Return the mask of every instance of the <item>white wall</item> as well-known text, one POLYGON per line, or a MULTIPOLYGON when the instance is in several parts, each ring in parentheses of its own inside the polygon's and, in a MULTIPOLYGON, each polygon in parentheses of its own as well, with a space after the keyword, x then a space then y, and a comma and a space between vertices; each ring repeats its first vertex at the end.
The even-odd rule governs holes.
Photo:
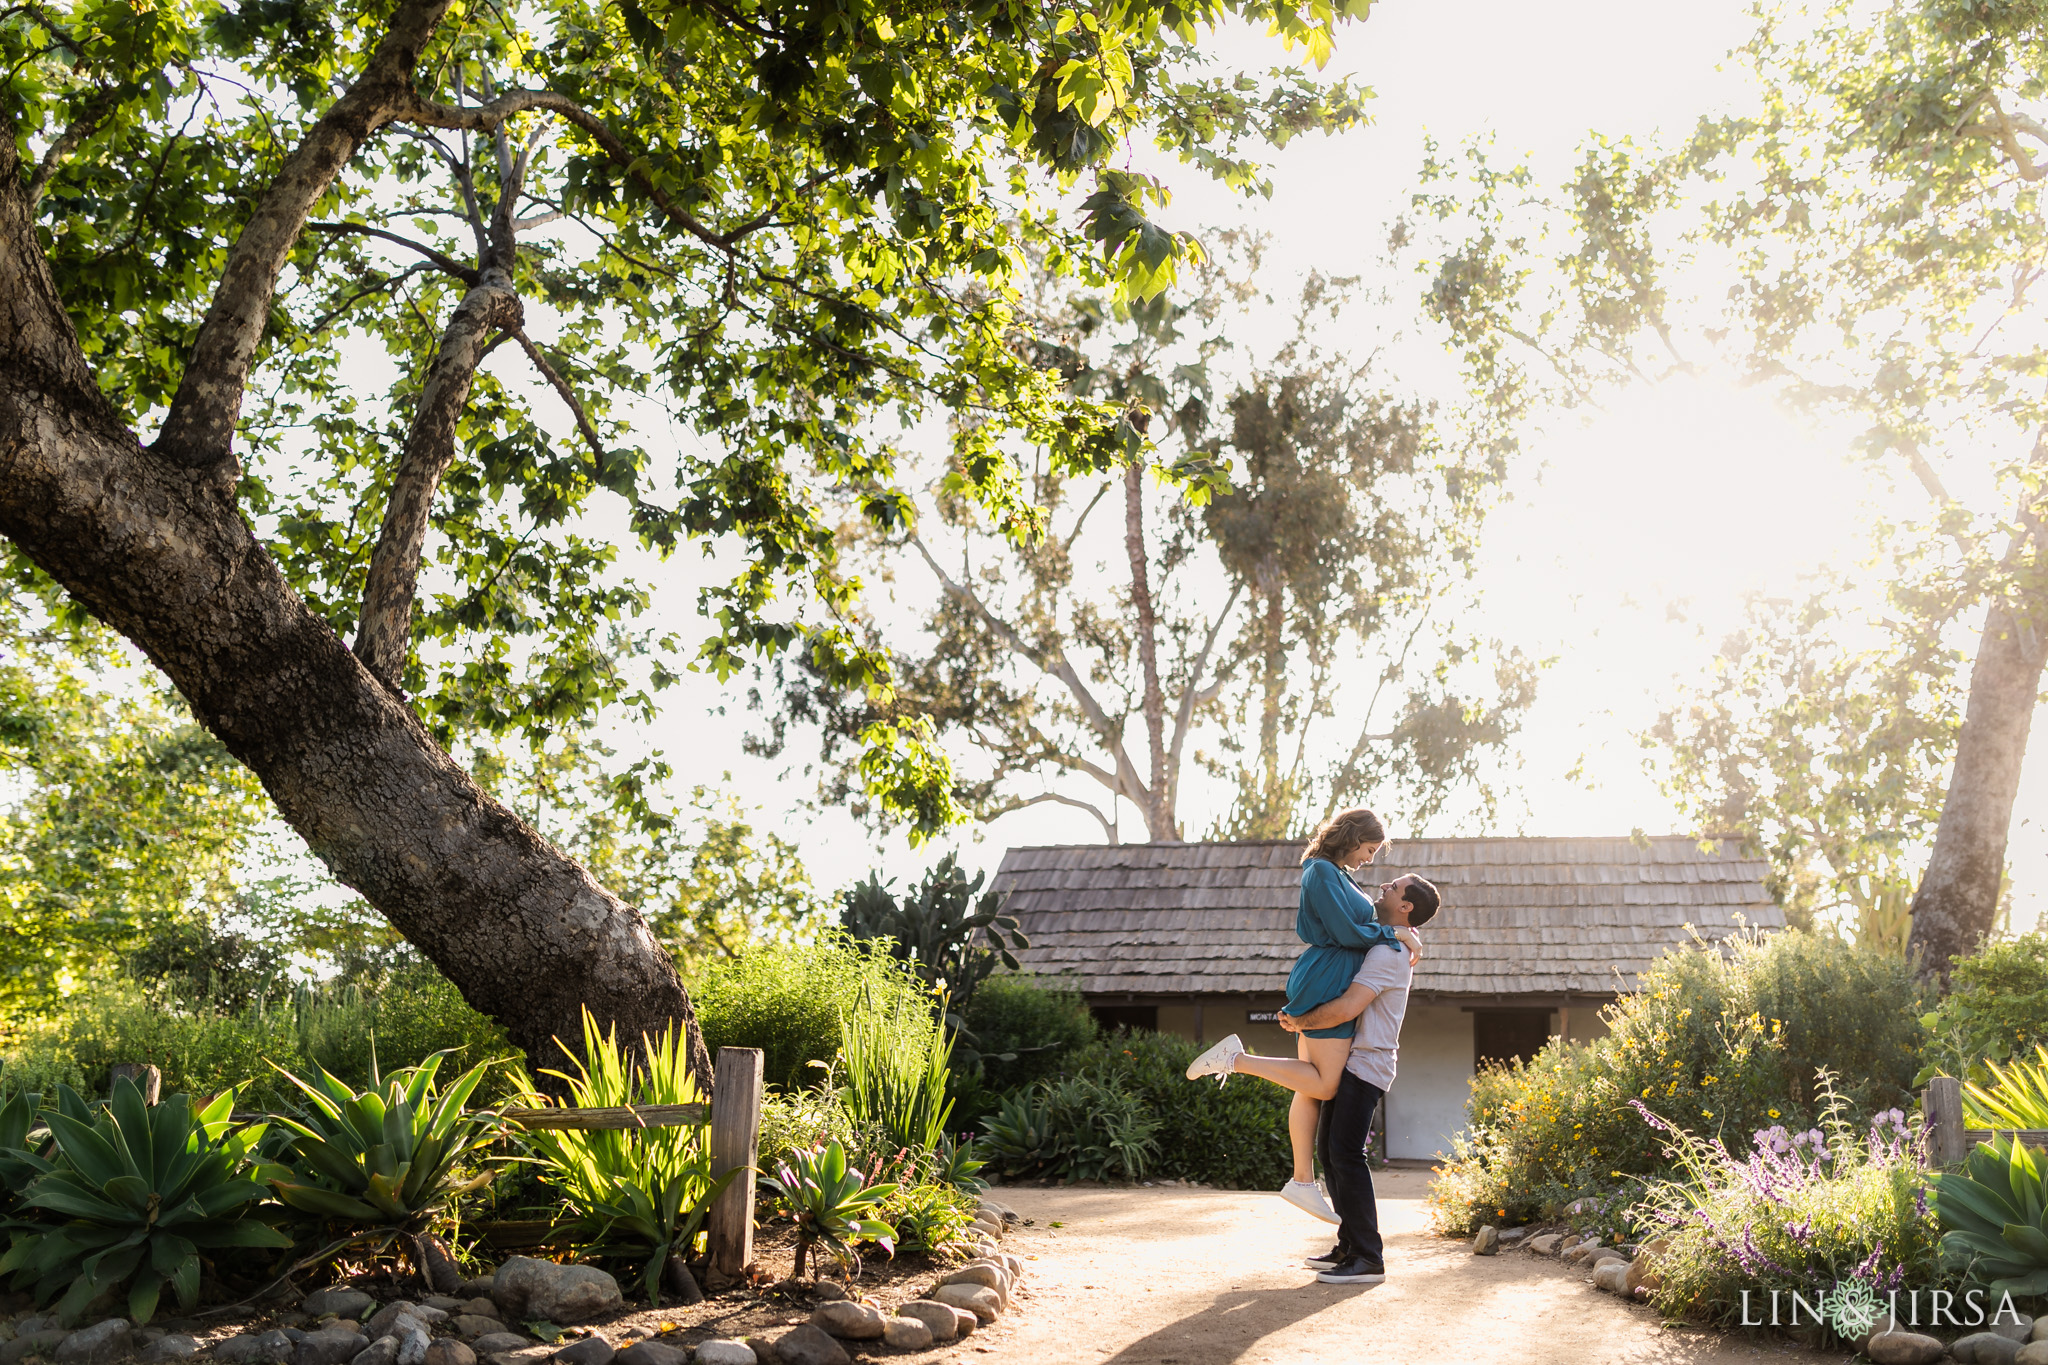
MULTIPOLYGON (((1387 1151, 1390 1158, 1426 1159, 1450 1154, 1452 1137, 1462 1129, 1473 1068, 1474 1043, 1472 1015, 1453 1004, 1411 1001, 1404 1018, 1396 1079, 1386 1101, 1387 1151)), ((1575 1010, 1573 1032, 1580 1032, 1575 1010)))

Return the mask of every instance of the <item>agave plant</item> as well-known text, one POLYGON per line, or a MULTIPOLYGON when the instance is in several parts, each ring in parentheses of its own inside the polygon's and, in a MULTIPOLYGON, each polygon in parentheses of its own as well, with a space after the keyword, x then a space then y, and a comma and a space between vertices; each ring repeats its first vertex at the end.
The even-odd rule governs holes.
POLYGON ((2003 1134, 1990 1143, 1979 1144, 1958 1171, 1932 1175, 1935 1213, 1943 1230, 1944 1247, 1976 1259, 1973 1270, 1994 1292, 2027 1295, 2048 1294, 2048 1200, 2043 1187, 2043 1154, 2003 1134))
POLYGON ((1986 1064, 1995 1079, 1989 1087, 1971 1081, 1963 1087, 1966 1116, 1972 1125, 1987 1128, 2048 1129, 2048 1047, 2037 1046, 2035 1063, 2016 1060, 2005 1066, 1988 1059, 1986 1064))
POLYGON ((492 1170, 465 1177, 463 1167, 504 1130, 496 1113, 464 1108, 491 1063, 478 1063, 437 1096, 434 1083, 440 1064, 450 1053, 444 1050, 383 1080, 372 1057, 371 1087, 359 1093, 320 1067, 316 1082, 282 1071, 311 1101, 298 1117, 280 1116, 277 1123, 291 1134, 290 1146, 263 1173, 286 1204, 302 1211, 364 1227, 382 1227, 406 1234, 419 1233, 450 1201, 490 1181, 492 1170))
MULTIPOLYGON (((265 1131, 263 1124, 231 1130, 234 1090, 226 1091, 193 1114, 189 1097, 178 1094, 151 1108, 132 1081, 117 1079, 110 1104, 97 1113, 69 1087, 58 1087, 56 1108, 44 1114, 53 1142, 49 1157, 14 1151, 43 1168, 28 1186, 22 1207, 67 1220, 57 1227, 20 1229, 0 1264, 0 1273, 13 1273, 16 1288, 32 1288, 39 1305, 60 1293, 56 1314, 68 1322, 96 1297, 126 1283, 129 1318, 140 1325, 154 1315, 164 1286, 170 1286, 183 1310, 197 1302, 202 1251, 233 1247, 288 1247, 291 1238, 246 1214, 267 1191, 249 1176, 252 1149, 265 1131)), ((7 1135, 26 1130, 17 1111, 2 1121, 7 1135)))
POLYGON ((10 1218, 18 1212, 21 1198, 32 1180, 50 1169, 50 1162, 30 1145, 30 1135, 36 1124, 41 1106, 41 1095, 35 1092, 19 1091, 0 1102, 0 1218, 10 1218))
MULTIPOLYGON (((525 1139, 546 1169, 543 1179, 563 1192, 575 1216, 577 1242, 593 1253, 638 1259, 650 1303, 659 1307, 663 1271, 672 1255, 686 1254, 706 1220, 712 1202, 735 1179, 753 1169, 742 1166, 714 1179, 702 1124, 616 1130, 534 1130, 525 1139)), ((672 1026, 657 1039, 644 1038, 640 1061, 628 1056, 614 1030, 602 1033, 586 1007, 582 1017, 584 1046, 576 1074, 548 1072, 567 1083, 573 1108, 694 1104, 701 1100, 690 1072, 683 1033, 672 1026)))
POLYGON ((859 1265, 854 1243, 872 1240, 893 1251, 896 1229, 876 1216, 878 1206, 898 1192, 895 1184, 866 1185, 860 1172, 850 1167, 841 1144, 835 1140, 819 1151, 793 1153, 774 1176, 762 1181, 776 1194, 778 1204, 794 1218, 798 1237, 793 1276, 803 1276, 814 1244, 822 1242, 841 1259, 859 1265))

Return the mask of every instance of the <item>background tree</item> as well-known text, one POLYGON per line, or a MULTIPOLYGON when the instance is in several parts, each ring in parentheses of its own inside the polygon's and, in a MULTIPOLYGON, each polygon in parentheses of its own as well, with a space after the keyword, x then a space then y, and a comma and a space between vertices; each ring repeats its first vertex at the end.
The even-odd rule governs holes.
MULTIPOLYGON (((631 1038, 678 1018, 698 1038, 679 978, 640 916, 476 784, 443 744, 458 727, 537 732, 641 689, 609 656, 605 634, 645 593, 608 575, 617 540, 660 555, 691 536, 729 539, 742 568, 703 602, 717 625, 698 662, 726 674, 749 653, 800 646, 838 681, 887 690, 883 664, 839 624, 856 588, 838 570, 820 490, 859 486, 877 523, 904 515, 888 453, 867 438, 872 413, 934 406, 983 415, 958 443, 963 493, 1024 536, 1040 524, 1001 441, 1014 436, 1058 469, 1102 471, 1141 454, 1143 435, 1102 405, 1067 398, 1020 344, 1015 277, 1027 249, 1127 300, 1156 295, 1192 247, 1146 215, 1165 187, 1107 162, 1124 139, 1144 136, 1237 188, 1257 187, 1256 147, 1359 118, 1359 96, 1294 70, 1211 71, 1202 38, 1225 20, 1252 20, 1319 61, 1363 0, 1298 8, 1265 0, 1076 11, 1025 5, 592 4, 553 0, 453 11, 446 0, 404 0, 387 10, 140 9, 81 1, 13 6, 0 21, 8 81, 0 125, 0 530, 48 585, 135 642, 342 882, 356 889, 544 1067, 586 1003, 631 1038), (659 471, 622 422, 643 394, 684 432, 659 471), (394 379, 384 402, 360 392, 343 358, 382 349, 394 379)), ((868 781, 927 830, 952 817, 945 769, 909 725, 869 733, 868 781)))
MULTIPOLYGON (((1939 819, 1913 901, 1912 948, 1935 977, 1992 928, 2000 902, 2007 835, 2048 643, 2039 500, 2044 460, 2043 334, 2028 299, 2039 272, 2044 141, 2038 106, 2044 30, 2033 9, 1900 2, 1871 7, 1836 4, 1813 16, 1766 15, 1738 58, 1755 79, 1756 113, 1704 122, 1688 145, 1667 153, 1603 139, 1588 145, 1572 182, 1551 195, 1522 168, 1493 165, 1484 147, 1431 164, 1421 212, 1450 230, 1430 239, 1428 302, 1458 344, 1472 387, 1486 398, 1506 439, 1546 411, 1593 401, 1612 386, 1701 371, 1716 360, 1811 412, 1861 426, 1858 447, 1878 475, 1922 490, 1922 513, 1875 529, 1878 544, 1919 548, 1900 593, 1924 603, 1912 649, 1938 664, 1947 646, 1966 642, 1972 661, 1939 819), (1674 296, 1674 280, 1712 281, 1674 296)), ((1881 822, 1909 827, 1918 793, 1907 783, 1881 822)))
POLYGON ((120 956, 165 933, 198 931, 234 905, 240 890, 240 865, 258 839, 263 812, 259 793, 245 771, 152 680, 122 666, 113 641, 95 626, 70 629, 47 619, 33 603, 4 593, 0 605, 0 766, 11 797, 0 808, 0 1020, 49 1009, 66 988, 110 969, 120 956))
POLYGON ((1410 829, 1431 818, 1454 790, 1477 794, 1489 814, 1494 796, 1479 777, 1483 756, 1510 736, 1533 695, 1534 667, 1443 631, 1431 608, 1461 578, 1499 472, 1443 448, 1425 406, 1374 387, 1369 368, 1322 350, 1312 338, 1339 327, 1356 282, 1310 275, 1294 308, 1292 338, 1231 385, 1228 334, 1247 328, 1261 243, 1223 237, 1190 304, 1125 307, 1048 288, 1043 329, 1071 386, 1151 424, 1165 477, 1149 489, 1138 466, 1088 477, 1034 467, 1029 492, 1053 519, 1043 542, 1018 543, 954 493, 951 467, 932 478, 926 514, 898 533, 853 532, 861 554, 891 581, 922 638, 876 610, 867 637, 889 654, 898 692, 880 705, 805 668, 776 672, 772 726, 756 749, 780 754, 792 725, 817 724, 824 735, 824 799, 861 805, 855 740, 869 727, 925 715, 962 760, 957 799, 983 819, 1048 801, 1085 809, 1112 841, 1122 836, 1119 801, 1136 808, 1148 840, 1183 838, 1182 784, 1195 762, 1237 785, 1237 805, 1214 829, 1221 838, 1295 834, 1321 810, 1392 789, 1410 829), (1336 721, 1347 690, 1358 729, 1331 763, 1308 740, 1312 725, 1336 721), (1453 665, 1484 656, 1494 662, 1468 697, 1453 665), (887 570, 908 544, 931 576, 887 570), (1193 500, 1170 493, 1183 479, 1205 479, 1193 500))
POLYGON ((1772 862, 1771 892, 1795 925, 1811 926, 1821 916, 1847 923, 1862 944, 1901 955, 1907 952, 1914 880, 1942 808, 1944 766, 1953 753, 1961 702, 1954 652, 1897 617, 1879 623, 1877 638, 1860 649, 1843 645, 1840 602, 1858 595, 1850 585, 1831 582, 1802 601, 1753 598, 1747 628, 1722 643, 1705 679, 1684 691, 1642 738, 1663 788, 1703 833, 1743 835, 1772 862))

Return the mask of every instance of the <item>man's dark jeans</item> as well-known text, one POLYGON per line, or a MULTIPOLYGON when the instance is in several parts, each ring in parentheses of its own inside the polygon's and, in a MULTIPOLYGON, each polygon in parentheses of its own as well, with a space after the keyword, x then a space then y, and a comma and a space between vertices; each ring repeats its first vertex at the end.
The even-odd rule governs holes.
POLYGON ((1334 1097, 1322 1105, 1318 1136, 1318 1155, 1323 1168, 1331 1203, 1340 1220, 1339 1245, 1347 1254, 1361 1255, 1373 1263, 1383 1263, 1384 1248, 1377 1220, 1376 1202, 1367 1154, 1368 1143, 1374 1117, 1384 1097, 1384 1091, 1346 1070, 1334 1097))

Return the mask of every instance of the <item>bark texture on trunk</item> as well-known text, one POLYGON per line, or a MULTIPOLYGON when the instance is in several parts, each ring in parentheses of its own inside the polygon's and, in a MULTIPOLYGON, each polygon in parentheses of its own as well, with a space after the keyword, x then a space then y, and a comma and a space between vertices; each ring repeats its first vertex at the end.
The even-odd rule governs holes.
MULTIPOLYGON (((194 453, 218 437, 219 405, 242 378, 191 379, 186 436, 146 451, 99 391, 34 237, 13 128, 0 118, 0 531, 96 616, 135 642, 182 692, 196 715, 261 781, 280 811, 339 880, 357 890, 454 981, 471 1004, 500 1020, 537 1067, 560 1064, 553 1038, 576 1039, 583 1005, 631 1039, 679 1020, 689 1031, 692 1066, 708 1088, 712 1070, 681 981, 639 914, 596 885, 587 873, 475 784, 288 585, 239 512, 229 483, 194 453)), ((220 345, 236 355, 252 344, 243 328, 209 317, 220 345)), ((243 280, 244 298, 269 291, 243 280)))
POLYGON ((1174 813, 1167 800, 1169 783, 1165 728, 1165 704, 1158 666, 1156 613, 1149 585, 1149 573, 1143 533, 1143 466, 1135 461, 1126 468, 1126 548, 1132 576, 1131 596, 1136 620, 1137 641, 1143 675, 1143 710, 1151 762, 1144 813, 1151 841, 1172 841, 1180 838, 1174 813))
POLYGON ((1913 902, 1909 954, 1916 956, 1921 976, 1945 985, 1953 959, 1973 951, 1994 926, 2004 875, 2009 829, 2048 649, 2048 616, 2021 617, 2002 599, 1989 607, 1972 669, 1967 703, 1950 781, 1929 862, 1913 902))

